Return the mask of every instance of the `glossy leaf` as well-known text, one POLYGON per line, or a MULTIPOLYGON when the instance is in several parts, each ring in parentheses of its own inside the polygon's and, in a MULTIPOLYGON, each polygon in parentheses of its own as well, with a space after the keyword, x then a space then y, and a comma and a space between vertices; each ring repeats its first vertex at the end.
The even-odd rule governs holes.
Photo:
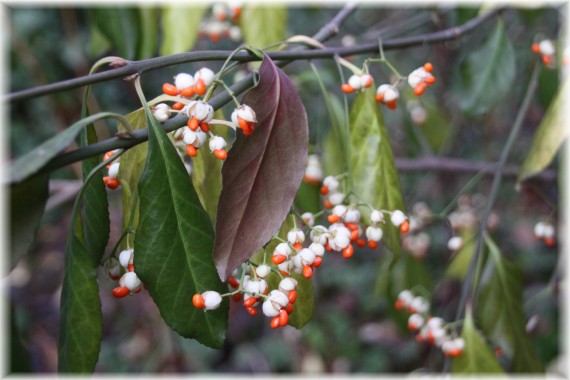
POLYGON ((61 294, 59 335, 58 344, 58 371, 65 373, 89 373, 93 372, 98 359, 102 334, 102 316, 96 272, 98 264, 83 243, 80 215, 74 215, 72 219, 75 227, 70 229, 66 250, 64 276, 61 294))
MULTIPOLYGON (((354 191, 365 201, 377 209, 390 210, 401 210, 405 212, 403 198, 401 193, 399 176, 394 163, 394 159, 387 130, 382 117, 379 106, 375 100, 375 94, 374 85, 358 94, 352 106, 350 114, 350 157, 352 180, 354 191)), ((382 227, 384 233, 383 242, 393 253, 393 264, 401 255, 400 237, 400 230, 388 221, 382 227)), ((367 222, 369 211, 362 213, 367 222)))
POLYGON ((139 21, 142 26, 138 40, 137 59, 146 59, 154 57, 157 51, 158 42, 159 11, 157 8, 148 6, 140 6, 137 8, 139 21))
POLYGON ((503 258, 499 249, 489 236, 485 236, 485 241, 490 253, 487 267, 482 277, 481 284, 481 299, 477 310, 479 319, 484 332, 490 337, 495 344, 501 347, 507 356, 512 357, 512 371, 524 373, 539 372, 545 371, 535 351, 531 340, 526 331, 526 323, 523 308, 522 298, 523 286, 523 273, 513 262, 503 258))
POLYGON ((308 128, 305 110, 293 82, 265 56, 259 71, 260 79, 258 86, 244 96, 242 103, 250 106, 256 112, 258 121, 253 134, 246 137, 239 131, 235 141, 222 168, 223 185, 219 200, 216 227, 216 238, 214 252, 214 258, 220 278, 226 279, 236 267, 250 257, 272 237, 278 230, 289 211, 304 173, 307 158, 308 140, 308 128))
POLYGON ((61 152, 72 143, 85 126, 91 124, 95 121, 103 118, 116 117, 118 114, 103 112, 82 119, 68 127, 67 129, 41 144, 33 150, 13 161, 10 166, 10 176, 9 183, 17 183, 22 181, 36 173, 41 169, 54 157, 61 152))
POLYGON ((287 7, 283 5, 270 5, 266 3, 246 3, 243 7, 240 19, 240 24, 245 43, 258 48, 262 48, 266 46, 286 39, 287 15, 287 7))
POLYGON ((481 47, 471 53, 461 65, 462 81, 462 88, 458 96, 460 108, 465 112, 472 115, 481 115, 493 107, 506 95, 511 91, 516 71, 514 50, 505 33, 503 21, 499 20, 494 30, 481 47))
MULTIPOLYGON (((207 146, 200 150, 198 155, 192 159, 192 181, 202 205, 210 217, 213 224, 215 224, 218 202, 222 186, 222 178, 221 174, 222 166, 222 161, 213 155, 207 146)), ((215 134, 224 138, 227 140, 229 136, 228 128, 223 127, 223 129, 216 131, 215 134)), ((221 110, 218 110, 213 118, 217 119, 225 119, 221 110)))
POLYGON ((28 252, 31 247, 44 212, 45 205, 48 197, 48 183, 49 177, 46 175, 41 175, 27 180, 18 184, 11 185, 9 190, 10 204, 10 236, 11 266, 14 266, 20 258, 28 252))
POLYGON ((519 183, 542 171, 549 165, 560 148, 569 135, 569 130, 567 126, 565 111, 565 103, 564 94, 568 94, 570 81, 566 80, 560 88, 558 94, 548 110, 540 125, 535 133, 530 150, 522 166, 518 179, 519 183))
POLYGON ((120 56, 126 59, 134 59, 135 57, 139 34, 140 24, 138 18, 138 13, 136 9, 129 7, 101 7, 89 10, 98 28, 111 44, 111 48, 120 56))
POLYGON ((185 52, 191 50, 195 43, 198 36, 200 23, 206 9, 204 6, 182 6, 178 5, 164 6, 161 13, 161 24, 163 36, 160 52, 161 55, 166 55, 185 52))
POLYGON ((467 307, 461 336, 464 340, 465 344, 465 348, 463 354, 457 358, 451 359, 451 366, 453 374, 486 374, 490 373, 499 374, 503 373, 503 370, 497 361, 494 354, 486 344, 484 339, 477 330, 474 324, 471 308, 467 307))
POLYGON ((192 295, 210 290, 222 293, 228 290, 219 279, 212 259, 213 231, 208 215, 202 207, 186 170, 171 141, 147 108, 147 117, 150 117, 147 161, 139 183, 140 217, 135 239, 135 256, 134 263, 139 276, 157 305, 163 318, 170 327, 184 337, 193 338, 208 346, 218 348, 222 346, 227 327, 228 311, 228 303, 226 298, 218 309, 205 312, 192 306, 192 295))

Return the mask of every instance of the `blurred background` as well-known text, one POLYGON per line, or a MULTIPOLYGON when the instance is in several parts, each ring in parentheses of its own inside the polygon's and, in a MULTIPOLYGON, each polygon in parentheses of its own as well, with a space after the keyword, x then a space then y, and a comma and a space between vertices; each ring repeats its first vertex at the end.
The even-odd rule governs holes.
MULTIPOLYGON (((274 331, 264 316, 250 317, 240 305, 232 304, 226 344, 222 350, 213 350, 177 335, 165 325, 147 292, 117 300, 110 295, 115 283, 108 279, 102 268, 99 274, 104 322, 104 335, 96 372, 257 373, 398 373, 442 371, 444 359, 440 350, 420 343, 404 328, 406 316, 395 311, 389 283, 404 288, 421 283, 431 297, 433 314, 452 321, 454 317, 466 264, 454 264, 446 244, 452 233, 444 223, 434 222, 417 229, 410 237, 423 236, 422 248, 410 240, 400 264, 390 273, 382 269, 390 255, 383 249, 361 249, 349 260, 330 254, 313 278, 315 293, 314 316, 301 331, 288 326, 274 331)), ((534 56, 529 49, 532 43, 545 38, 558 40, 563 16, 557 6, 533 9, 507 9, 500 14, 514 53, 514 79, 506 97, 480 114, 468 114, 460 103, 470 90, 463 69, 467 55, 486 41, 494 24, 490 22, 460 40, 385 52, 387 57, 403 74, 431 61, 438 81, 418 102, 406 93, 394 113, 382 108, 395 157, 413 159, 429 156, 451 157, 480 162, 497 162, 524 93, 534 56)), ((200 32, 185 45, 172 46, 172 9, 143 7, 87 8, 16 6, 3 6, 8 17, 4 39, 9 54, 8 91, 12 92, 87 74, 94 61, 110 54, 132 59, 143 59, 184 50, 232 50, 249 37, 235 22, 219 23, 210 7, 188 13, 200 32)), ((82 165, 77 163, 51 173, 50 199, 31 251, 9 267, 10 330, 11 372, 57 372, 57 338, 65 246, 74 194, 78 191, 82 165)), ((529 181, 515 192, 515 176, 506 175, 493 211, 492 232, 504 255, 515 262, 523 274, 523 306, 528 334, 543 365, 555 372, 560 364, 560 331, 557 266, 559 246, 549 247, 533 238, 533 225, 542 220, 557 224, 560 201, 556 174, 562 170, 557 159, 548 171, 552 176, 529 181)), ((461 24, 478 15, 479 7, 388 8, 367 3, 347 19, 328 46, 347 46, 375 40, 428 33, 461 24)), ((9 128, 5 128, 10 159, 20 156, 80 119, 82 88, 9 104, 9 128)), ((401 170, 400 178, 407 209, 442 211, 477 171, 457 172, 401 170)), ((308 114, 312 152, 321 153, 331 123, 318 82, 306 61, 291 63, 285 70, 297 84, 308 114)), ((508 162, 516 167, 524 161, 536 129, 557 92, 560 68, 541 70, 539 86, 508 162)), ((126 114, 140 107, 132 85, 119 79, 94 85, 89 103, 92 113, 102 110, 126 114)), ((284 36, 314 34, 338 12, 339 7, 289 5, 282 16, 284 36)), ((193 73, 203 65, 198 63, 161 68, 145 74, 143 84, 148 99, 160 94, 160 86, 180 71, 193 73)), ((470 192, 451 206, 478 218, 493 177, 485 176, 470 192)), ((341 105, 340 76, 333 60, 314 60, 330 95, 341 105)), ((121 233, 121 190, 109 192, 111 225, 110 250, 121 233)), ((382 65, 372 64, 371 75, 389 81, 389 71, 382 65)), ((110 123, 97 128, 101 140, 115 134, 115 126, 110 123)), ((218 71, 222 62, 205 62, 204 66, 218 71)), ((349 57, 359 67, 365 57, 349 57)), ((179 34, 186 33, 181 22, 179 34)), ((227 118, 232 109, 224 107, 227 118)))

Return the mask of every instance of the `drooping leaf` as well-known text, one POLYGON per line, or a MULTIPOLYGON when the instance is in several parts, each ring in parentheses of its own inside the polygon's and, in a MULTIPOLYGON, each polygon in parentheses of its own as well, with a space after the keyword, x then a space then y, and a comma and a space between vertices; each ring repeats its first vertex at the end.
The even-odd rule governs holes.
POLYGON ((514 50, 505 33, 503 21, 499 20, 492 34, 487 39, 482 46, 469 55, 461 65, 461 89, 458 95, 460 109, 471 115, 479 115, 484 113, 494 106, 506 95, 510 92, 516 71, 514 50))
MULTIPOLYGON (((144 142, 133 147, 128 150, 121 156, 118 177, 120 179, 122 192, 122 214, 123 220, 122 227, 124 231, 129 225, 129 221, 132 222, 132 229, 136 230, 139 218, 139 212, 138 203, 133 206, 133 201, 137 192, 138 185, 146 160, 148 153, 148 143, 144 142), (131 213, 136 213, 133 217, 131 221, 131 213)), ((142 129, 147 128, 147 120, 144 108, 141 108, 126 115, 127 118, 133 130, 142 129)), ((134 243, 134 237, 131 233, 129 236, 129 246, 132 247, 134 243)), ((125 129, 119 122, 117 130, 121 131, 125 129)), ((122 248, 126 249, 127 244, 126 239, 122 244, 122 248)))
POLYGON ((276 233, 289 211, 303 175, 307 158, 308 140, 308 130, 306 113, 293 83, 269 58, 265 57, 259 70, 260 81, 257 87, 247 93, 242 100, 242 104, 247 104, 256 112, 258 121, 253 134, 246 137, 239 133, 222 168, 223 185, 219 200, 216 227, 214 258, 220 278, 226 279, 236 267, 250 257, 276 233))
POLYGON ((63 284, 61 294, 60 318, 58 348, 58 372, 63 373, 89 373, 93 372, 98 359, 102 334, 102 316, 96 272, 98 263, 84 245, 82 236, 81 219, 79 215, 74 214, 67 243, 63 284))
POLYGON ((244 4, 240 19, 240 24, 245 42, 247 44, 258 48, 262 48, 268 45, 285 40, 286 36, 287 18, 287 7, 283 5, 270 5, 267 3, 248 3, 244 4))
POLYGON ((140 30, 140 35, 138 39, 137 58, 139 59, 147 59, 152 57, 156 54, 158 43, 159 10, 157 8, 148 6, 139 6, 137 10, 140 24, 143 26, 140 30))
MULTIPOLYGON (((98 171, 85 190, 84 195, 84 241, 85 247, 91 254, 95 261, 99 262, 103 255, 109 238, 110 230, 109 207, 106 188, 103 181, 103 171, 98 171)), ((88 125, 86 129, 81 132, 82 147, 97 142, 98 138, 95 129, 93 125, 88 125)), ((82 161, 83 177, 86 178, 91 172, 100 163, 98 155, 86 159, 82 161)))
POLYGON ((462 337, 465 343, 465 347, 462 355, 457 358, 451 359, 451 366, 453 374, 486 374, 490 373, 497 374, 502 374, 503 370, 497 361, 493 353, 487 345, 484 339, 477 330, 474 324, 471 308, 467 307, 463 326, 462 337))
POLYGON ((193 5, 192 7, 176 5, 162 7, 161 16, 161 24, 163 36, 160 52, 161 55, 166 55, 185 52, 191 50, 195 43, 198 35, 200 22, 206 9, 204 6, 197 6, 193 5))
POLYGON ((477 312, 483 330, 497 346, 501 347, 505 355, 512 358, 512 371, 524 373, 539 372, 545 371, 535 351, 531 340, 526 331, 526 323, 522 304, 523 276, 522 272, 513 262, 503 258, 499 249, 489 236, 485 236, 485 241, 490 253, 490 258, 481 281, 481 297, 477 312))
POLYGON ((113 50, 120 56, 126 59, 135 59, 135 57, 141 25, 138 18, 138 13, 137 9, 130 7, 100 7, 89 10, 97 27, 110 43, 113 50))
POLYGON ((182 336, 195 339, 208 346, 218 348, 222 346, 227 327, 228 303, 226 298, 218 309, 204 312, 192 306, 192 295, 210 290, 222 293, 227 289, 219 279, 212 259, 213 231, 208 215, 202 207, 186 170, 175 148, 163 129, 158 124, 146 106, 147 118, 149 125, 148 156, 139 184, 139 204, 140 216, 135 238, 135 256, 134 263, 139 276, 157 305, 163 318, 170 327, 182 336))
POLYGON ((73 124, 65 130, 46 141, 31 151, 13 161, 10 166, 10 177, 7 183, 18 183, 26 179, 40 170, 54 157, 71 144, 85 126, 91 124, 95 121, 100 119, 112 117, 117 117, 117 114, 106 112, 102 112, 82 119, 73 124))
POLYGON ((523 164, 517 180, 519 183, 542 171, 549 165, 560 148, 569 135, 565 115, 565 107, 567 94, 570 89, 569 85, 570 81, 565 80, 537 130, 535 133, 530 150, 523 164))
POLYGON ((9 190, 10 202, 10 238, 11 266, 13 267, 21 257, 27 253, 33 243, 36 232, 44 212, 45 205, 48 197, 48 175, 42 175, 27 180, 21 183, 11 185, 9 190))
MULTIPOLYGON (((395 167, 393 155, 387 130, 382 117, 379 106, 375 100, 375 91, 372 87, 358 94, 355 99, 350 112, 350 159, 353 189, 363 200, 376 208, 390 211, 399 210, 405 211, 398 173, 395 167)), ((388 221, 381 226, 383 230, 383 242, 393 253, 393 263, 401 256, 400 235, 399 229, 388 221)), ((370 212, 363 212, 364 220, 370 212)))
MULTIPOLYGON (((210 217, 214 225, 215 223, 219 196, 222 188, 222 175, 221 177, 222 162, 206 148, 201 150, 197 156, 192 159, 192 182, 200 200, 204 208, 210 217)), ((228 129, 224 127, 224 129, 216 132, 215 134, 224 138, 227 140, 229 135, 228 129)), ((217 110, 214 119, 225 119, 221 110, 217 110)))

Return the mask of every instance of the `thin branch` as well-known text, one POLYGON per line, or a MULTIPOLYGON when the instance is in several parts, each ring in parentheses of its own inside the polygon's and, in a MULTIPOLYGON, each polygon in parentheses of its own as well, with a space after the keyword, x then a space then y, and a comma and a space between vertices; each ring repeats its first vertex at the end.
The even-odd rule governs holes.
MULTIPOLYGON (((125 66, 99 73, 23 90, 8 94, 1 98, 3 102, 20 101, 32 98, 118 78, 123 78, 134 74, 138 74, 177 64, 200 61, 213 61, 226 60, 233 51, 213 51, 189 52, 137 61, 129 61, 125 66)), ((384 51, 438 43, 457 39, 466 34, 496 15, 503 8, 495 8, 487 13, 471 20, 463 25, 440 31, 416 36, 396 38, 383 42, 384 51)), ((374 53, 378 52, 378 45, 376 41, 350 47, 330 48, 310 50, 293 49, 288 51, 267 52, 266 54, 273 60, 280 60, 284 61, 308 59, 329 58, 336 56, 345 56, 374 53)), ((321 29, 313 38, 321 42, 338 32, 339 25, 354 9, 354 4, 350 4, 340 11, 338 15, 321 29)), ((240 63, 260 60, 253 54, 245 51, 234 55, 233 60, 240 63)))
POLYGON ((475 294, 478 290, 472 288, 472 284, 476 267, 482 252, 483 239, 483 235, 487 229, 488 219, 494 205, 504 173, 505 166, 512 147, 517 137, 537 86, 538 78, 541 69, 541 65, 535 63, 524 98, 510 133, 501 154, 500 158, 497 164, 490 193, 483 214, 477 237, 474 253, 469 265, 467 274, 463 283, 461 295, 456 315, 456 320, 461 320, 466 302, 472 302, 475 298, 475 294))

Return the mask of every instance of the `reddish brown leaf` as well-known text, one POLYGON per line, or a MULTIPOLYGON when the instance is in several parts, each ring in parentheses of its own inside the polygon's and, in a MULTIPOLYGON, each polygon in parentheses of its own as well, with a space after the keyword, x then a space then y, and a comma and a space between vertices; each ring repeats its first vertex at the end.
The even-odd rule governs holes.
POLYGON ((214 258, 220 279, 225 280, 235 268, 249 258, 275 234, 286 217, 289 211, 303 175, 307 157, 308 139, 308 129, 306 113, 293 82, 266 56, 259 69, 260 80, 259 85, 245 95, 241 102, 248 105, 256 112, 258 121, 253 134, 246 137, 239 131, 237 137, 222 168, 222 189, 218 204, 214 258))

